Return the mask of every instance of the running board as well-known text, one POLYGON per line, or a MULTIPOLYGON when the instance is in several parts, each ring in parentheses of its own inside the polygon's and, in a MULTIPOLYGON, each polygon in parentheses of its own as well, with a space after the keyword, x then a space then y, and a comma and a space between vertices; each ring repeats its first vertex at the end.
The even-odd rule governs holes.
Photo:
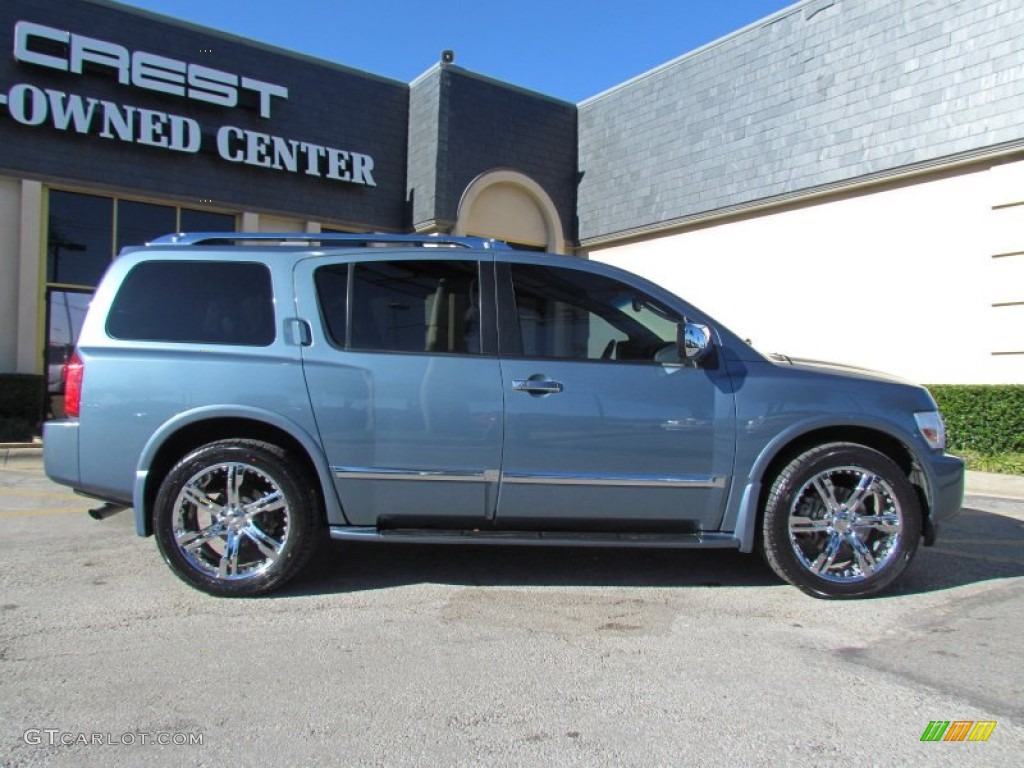
POLYGON ((405 543, 520 545, 546 546, 627 547, 658 548, 739 548, 741 542, 730 533, 707 532, 689 533, 631 533, 474 530, 402 529, 379 529, 375 527, 330 526, 330 537, 335 540, 405 543))

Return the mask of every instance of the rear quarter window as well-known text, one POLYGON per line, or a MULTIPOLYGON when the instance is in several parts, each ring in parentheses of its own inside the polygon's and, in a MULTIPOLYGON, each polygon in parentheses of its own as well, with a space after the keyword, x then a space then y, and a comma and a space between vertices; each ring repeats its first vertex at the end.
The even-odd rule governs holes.
POLYGON ((268 346, 275 340, 275 323, 270 272, 265 265, 251 262, 149 261, 138 264, 129 272, 114 299, 106 324, 107 334, 114 338, 124 340, 256 346, 268 346))

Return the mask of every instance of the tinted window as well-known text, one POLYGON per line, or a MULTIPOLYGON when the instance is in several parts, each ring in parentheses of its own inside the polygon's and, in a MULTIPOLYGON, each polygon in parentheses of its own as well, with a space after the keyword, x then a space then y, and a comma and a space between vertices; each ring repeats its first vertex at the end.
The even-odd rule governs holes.
POLYGON ((160 236, 176 232, 177 211, 175 207, 135 201, 119 200, 117 207, 117 251, 120 252, 123 247, 133 245, 142 245, 160 236))
POLYGON ((86 286, 95 286, 112 259, 113 200, 109 198, 51 190, 49 194, 49 226, 47 248, 47 281, 51 283, 86 286))
POLYGON ((153 261, 139 264, 128 274, 113 303, 107 323, 107 331, 114 338, 134 340, 263 346, 271 344, 276 337, 270 276, 265 266, 257 263, 153 261))
POLYGON ((357 349, 410 352, 463 353, 480 354, 479 264, 469 261, 412 260, 406 261, 358 263, 352 269, 352 304, 345 313, 339 307, 345 284, 337 266, 318 270, 317 285, 321 306, 329 332, 335 343, 357 349))
POLYGON ((335 344, 343 347, 347 345, 347 292, 349 264, 342 264, 316 269, 315 278, 316 286, 321 313, 327 333, 335 344))
POLYGON ((514 351, 528 357, 638 362, 656 360, 656 355, 675 343, 678 318, 660 303, 628 285, 616 280, 582 271, 533 265, 513 264, 511 268, 520 348, 514 351))
POLYGON ((236 219, 234 215, 224 214, 192 209, 182 208, 180 212, 180 230, 184 232, 233 232, 236 227, 236 219))

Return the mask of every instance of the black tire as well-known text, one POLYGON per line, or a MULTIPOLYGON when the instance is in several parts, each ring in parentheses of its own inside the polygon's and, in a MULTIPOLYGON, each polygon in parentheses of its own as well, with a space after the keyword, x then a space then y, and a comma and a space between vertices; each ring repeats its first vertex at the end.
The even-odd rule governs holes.
POLYGON ((900 467, 886 455, 857 443, 830 443, 813 448, 793 459, 774 479, 762 513, 762 551, 769 565, 781 578, 813 597, 838 599, 863 597, 879 593, 901 575, 918 549, 922 528, 922 513, 917 495, 900 467))
POLYGON ((320 516, 316 495, 305 471, 278 446, 256 440, 230 439, 203 445, 180 460, 170 471, 160 486, 154 509, 154 529, 159 550, 174 573, 190 585, 215 596, 260 596, 280 587, 305 566, 319 540, 320 516))

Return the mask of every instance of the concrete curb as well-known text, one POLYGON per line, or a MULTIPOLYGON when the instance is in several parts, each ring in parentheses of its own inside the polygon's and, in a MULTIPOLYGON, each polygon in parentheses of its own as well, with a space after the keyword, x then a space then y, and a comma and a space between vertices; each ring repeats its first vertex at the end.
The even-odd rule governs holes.
POLYGON ((23 468, 42 468, 42 443, 20 444, 0 443, 0 468, 17 466, 23 468))
MULTIPOLYGON (((1024 500, 1024 476, 966 471, 966 494, 1020 500, 1024 500)), ((0 468, 36 469, 42 471, 42 443, 31 444, 0 444, 0 468)))
POLYGON ((966 476, 966 493, 970 495, 977 495, 1024 500, 1024 476, 967 471, 966 476))

